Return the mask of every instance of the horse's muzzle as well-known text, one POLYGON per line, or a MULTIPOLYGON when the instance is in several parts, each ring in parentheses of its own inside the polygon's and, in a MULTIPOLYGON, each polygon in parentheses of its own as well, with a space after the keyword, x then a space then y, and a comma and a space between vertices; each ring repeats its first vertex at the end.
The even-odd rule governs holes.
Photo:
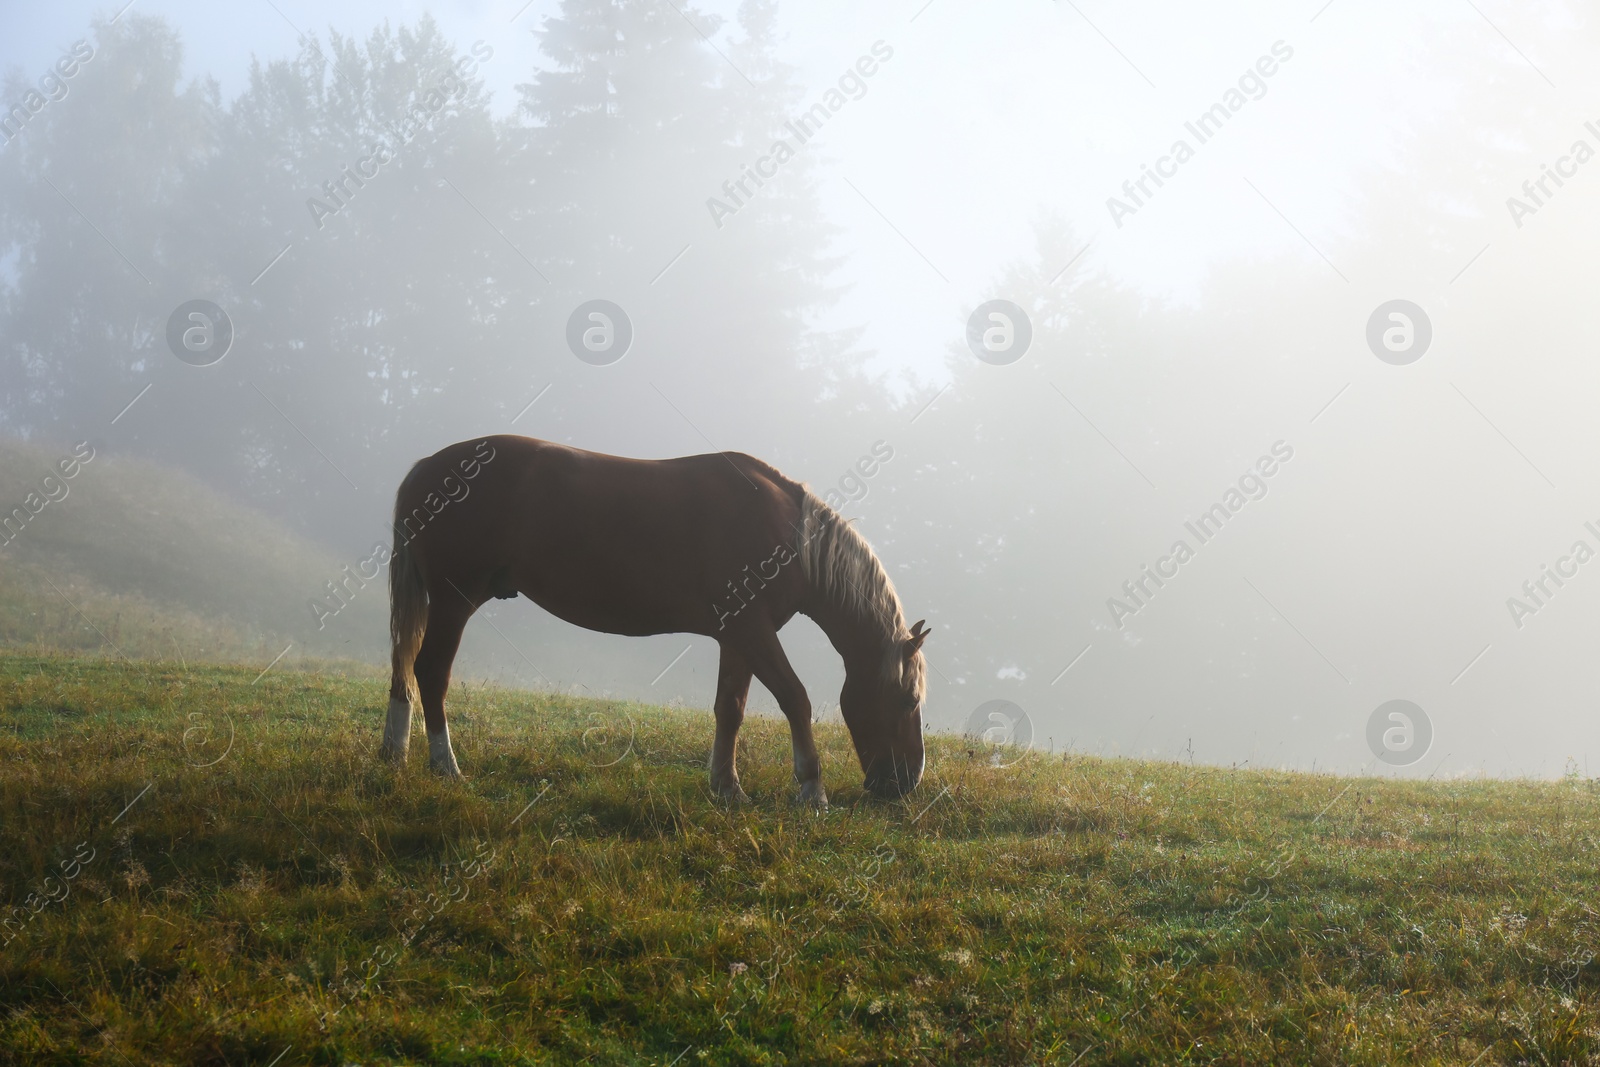
POLYGON ((914 767, 895 760, 890 767, 881 767, 891 761, 884 760, 874 764, 872 771, 867 774, 864 783, 864 789, 876 796, 887 799, 898 798, 914 790, 919 782, 922 774, 922 759, 914 767))

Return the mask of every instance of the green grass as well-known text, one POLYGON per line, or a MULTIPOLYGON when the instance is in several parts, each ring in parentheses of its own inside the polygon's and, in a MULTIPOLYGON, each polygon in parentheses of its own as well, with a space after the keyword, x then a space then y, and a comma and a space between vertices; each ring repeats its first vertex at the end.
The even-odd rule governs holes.
POLYGON ((374 764, 384 689, 372 679, 253 669, 16 653, 0 657, 0 894, 31 916, 0 950, 0 1063, 227 1064, 305 1064, 1302 1063, 1578 1064, 1597 1058, 1599 799, 1590 782, 1407 781, 1220 769, 1037 753, 998 769, 958 738, 933 738, 925 782, 906 803, 869 800, 842 728, 820 728, 833 810, 822 816, 791 807, 787 731, 781 720, 749 720, 740 749, 750 807, 726 811, 708 797, 709 714, 473 687, 453 692, 453 729, 466 783, 435 781, 418 743, 401 774, 374 764))
POLYGON ((308 601, 326 596, 325 583, 340 578, 340 567, 359 564, 366 551, 342 560, 265 515, 227 499, 180 470, 100 453, 63 484, 65 498, 45 504, 24 525, 12 514, 72 450, 39 446, 0 437, 0 517, 12 516, 11 538, 0 536, 0 647, 94 651, 109 643, 128 657, 239 662, 269 660, 293 641, 289 662, 312 660, 387 662, 387 597, 382 574, 320 629, 308 601))

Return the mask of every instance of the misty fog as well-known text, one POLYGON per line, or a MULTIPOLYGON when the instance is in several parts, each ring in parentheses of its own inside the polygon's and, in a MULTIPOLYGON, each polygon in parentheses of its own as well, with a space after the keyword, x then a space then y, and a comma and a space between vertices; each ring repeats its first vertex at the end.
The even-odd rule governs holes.
MULTIPOLYGON (((1600 512, 1594 242, 1600 234, 1600 130, 1593 11, 1572 2, 1406 9, 1359 0, 1138 8, 1080 2, 827 4, 633 2, 211 5, 143 0, 121 8, 69 2, 0 14, 0 433, 69 457, 75 444, 176 468, 360 570, 388 540, 395 487, 413 461, 461 439, 512 432, 633 457, 743 450, 834 498, 884 560, 912 619, 927 618, 930 728, 1008 727, 1020 745, 1222 764, 1429 776, 1558 774, 1600 758, 1600 512)), ((618 638, 573 628, 522 599, 491 602, 468 627, 458 678, 709 708, 718 650, 707 637, 618 638)), ((370 611, 333 610, 333 573, 305 573, 292 638, 344 641, 385 662, 382 577, 346 590, 370 611)), ((781 636, 823 719, 836 719, 841 663, 803 616, 781 636)))

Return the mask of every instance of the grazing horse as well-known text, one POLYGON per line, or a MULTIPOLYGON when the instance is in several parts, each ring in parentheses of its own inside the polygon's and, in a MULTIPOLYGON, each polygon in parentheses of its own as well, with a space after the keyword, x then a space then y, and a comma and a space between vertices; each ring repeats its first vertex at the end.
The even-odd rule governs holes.
POLYGON ((789 724, 800 801, 827 806, 807 692, 786 657, 776 633, 798 612, 813 618, 842 657, 847 675, 838 701, 871 793, 894 798, 916 787, 924 767, 921 707, 925 692, 924 622, 909 628, 891 581, 865 539, 813 492, 758 459, 734 451, 653 461, 610 456, 525 437, 502 435, 452 445, 415 464, 397 490, 390 578, 393 681, 381 755, 398 764, 407 756, 413 701, 421 701, 433 771, 459 778, 443 706, 453 662, 466 621, 487 600, 524 595, 556 616, 588 629, 628 636, 684 632, 710 636, 721 646, 710 773, 713 790, 725 800, 745 801, 735 762, 735 745, 753 675, 775 696, 789 724))

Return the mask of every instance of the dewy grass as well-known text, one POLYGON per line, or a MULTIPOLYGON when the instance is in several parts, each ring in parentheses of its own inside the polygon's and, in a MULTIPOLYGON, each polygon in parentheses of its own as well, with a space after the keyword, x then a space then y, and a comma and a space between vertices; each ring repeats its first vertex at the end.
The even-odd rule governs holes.
POLYGON ((787 724, 755 717, 741 736, 749 808, 720 808, 707 789, 711 715, 466 685, 451 691, 456 740, 473 777, 453 785, 430 776, 419 751, 400 774, 374 761, 386 694, 380 680, 312 673, 11 653, 0 661, 0 1064, 686 1064, 1589 1063, 1597 1054, 1599 796, 1590 782, 1424 782, 1219 769, 1036 753, 999 769, 958 737, 932 737, 925 783, 901 803, 867 799, 843 728, 819 729, 833 811, 792 808, 787 724))

